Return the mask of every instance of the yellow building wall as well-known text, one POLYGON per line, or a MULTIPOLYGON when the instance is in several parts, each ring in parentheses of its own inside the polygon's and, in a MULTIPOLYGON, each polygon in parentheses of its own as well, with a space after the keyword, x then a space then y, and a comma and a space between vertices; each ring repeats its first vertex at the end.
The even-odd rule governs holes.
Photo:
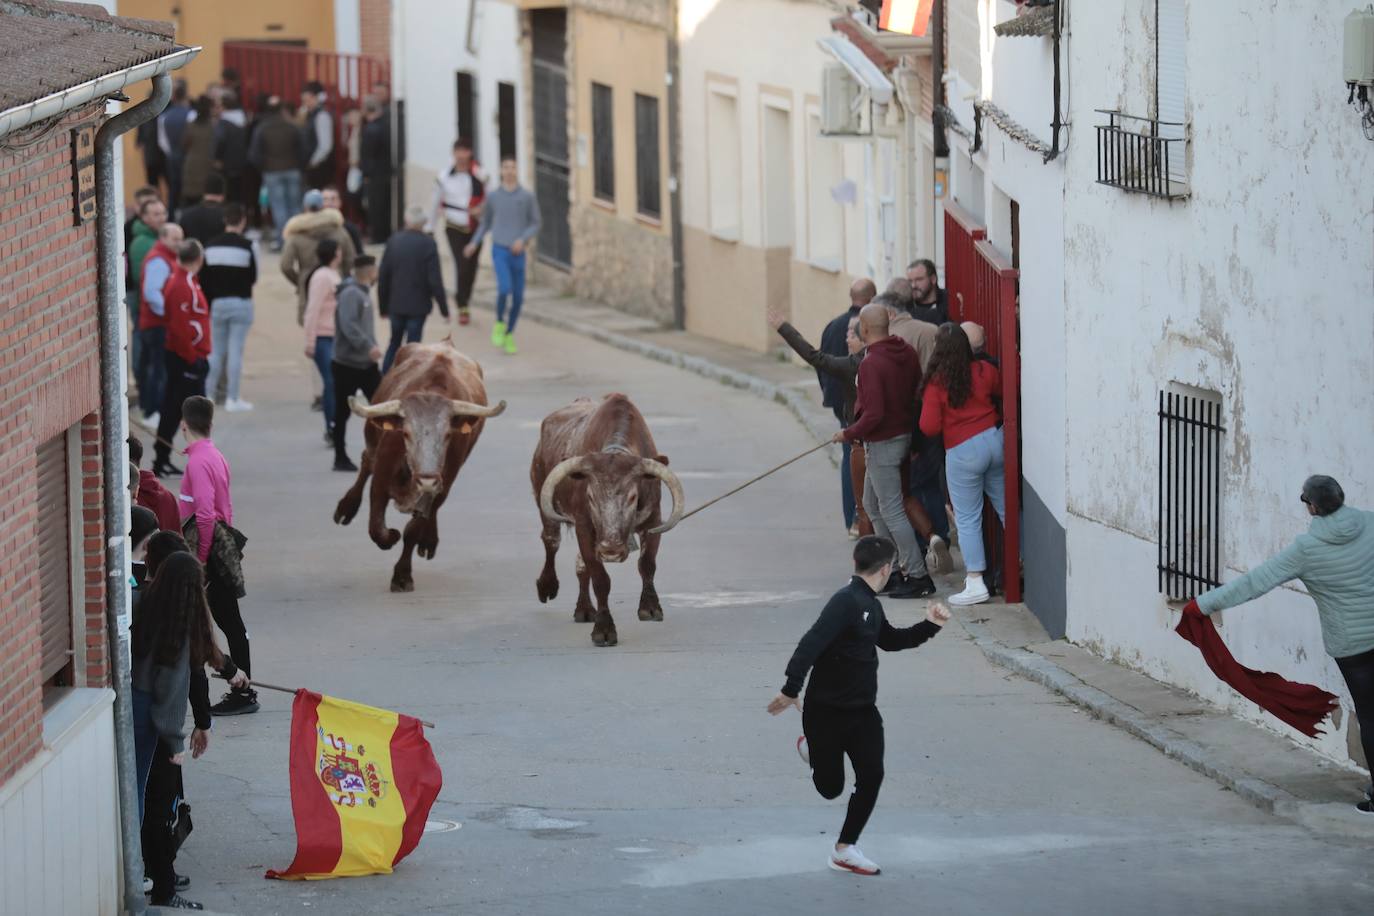
MULTIPOLYGON (((335 50, 334 0, 169 0, 117 0, 117 15, 175 23, 177 43, 202 46, 203 50, 185 67, 173 74, 173 79, 185 79, 193 97, 218 80, 223 66, 222 44, 227 41, 264 41, 296 44, 318 50, 335 50)), ((130 133, 124 137, 124 176, 126 197, 143 184, 145 177, 142 160, 130 133)))

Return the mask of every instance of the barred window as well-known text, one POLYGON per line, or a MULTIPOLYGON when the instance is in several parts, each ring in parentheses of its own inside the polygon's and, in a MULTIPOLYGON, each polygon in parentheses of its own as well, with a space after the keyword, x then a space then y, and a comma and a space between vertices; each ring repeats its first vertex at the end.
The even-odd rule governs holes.
POLYGON ((660 175, 659 104, 657 97, 635 94, 635 125, 636 145, 637 209, 640 214, 657 219, 662 214, 660 175))
POLYGON ((593 82, 592 87, 593 176, 594 194, 596 198, 609 202, 615 200, 615 176, 613 110, 613 92, 611 87, 593 82))
POLYGON ((1175 385, 1159 394, 1159 495, 1158 554, 1159 590, 1170 599, 1187 599, 1220 584, 1220 525, 1221 473, 1224 445, 1220 394, 1175 385))

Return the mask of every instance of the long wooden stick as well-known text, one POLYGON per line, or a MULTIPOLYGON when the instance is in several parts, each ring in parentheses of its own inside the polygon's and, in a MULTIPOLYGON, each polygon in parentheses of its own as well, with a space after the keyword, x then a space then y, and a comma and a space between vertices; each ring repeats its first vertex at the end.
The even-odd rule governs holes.
POLYGON ((174 444, 163 439, 150 427, 130 416, 129 423, 131 427, 135 427, 147 434, 151 435, 156 443, 164 445, 170 450, 175 451, 174 444))
POLYGON ((731 496, 805 457, 833 444, 829 441, 825 441, 780 464, 725 493, 712 499, 692 510, 684 514, 679 523, 709 507, 731 496))
MULTIPOLYGON (((250 683, 251 687, 266 689, 294 695, 298 692, 298 689, 288 688, 282 686, 270 684, 250 679, 250 683)), ((413 717, 422 725, 429 728, 436 728, 435 723, 413 717)), ((214 677, 220 677, 217 673, 214 677)))

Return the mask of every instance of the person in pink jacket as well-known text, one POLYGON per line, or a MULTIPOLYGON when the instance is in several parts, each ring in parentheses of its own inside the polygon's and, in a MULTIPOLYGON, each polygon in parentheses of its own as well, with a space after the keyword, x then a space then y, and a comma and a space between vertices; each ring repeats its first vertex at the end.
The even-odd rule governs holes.
POLYGON ((319 240, 317 247, 318 265, 306 279, 306 305, 303 321, 305 336, 305 354, 314 361, 323 383, 322 408, 325 426, 324 438, 327 443, 333 443, 334 403, 334 389, 331 368, 335 330, 336 292, 342 280, 340 269, 343 253, 337 241, 331 238, 319 240))
MULTIPOLYGON (((197 558, 205 569, 206 596, 214 622, 224 634, 231 656, 242 671, 251 678, 249 642, 238 601, 239 593, 234 583, 226 581, 216 573, 216 565, 208 563, 217 522, 233 525, 233 510, 230 488, 231 478, 228 462, 210 438, 215 405, 208 397, 192 396, 183 401, 180 430, 186 442, 186 462, 179 499, 183 528, 194 517, 197 534, 197 558)), ((246 714, 258 711, 257 694, 247 684, 230 690, 210 711, 216 716, 246 714)))

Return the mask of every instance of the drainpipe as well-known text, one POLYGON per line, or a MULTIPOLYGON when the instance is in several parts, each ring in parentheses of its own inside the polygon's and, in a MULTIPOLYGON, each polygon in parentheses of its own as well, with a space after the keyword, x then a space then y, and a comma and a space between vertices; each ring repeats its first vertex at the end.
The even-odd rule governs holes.
POLYGON ((674 0, 669 5, 669 21, 667 44, 667 96, 669 163, 670 226, 672 252, 672 288, 673 326, 679 330, 685 330, 685 267, 681 187, 681 119, 680 54, 678 42, 678 27, 679 3, 674 0))
POLYGON ((1047 163, 1057 158, 1061 152, 1060 141, 1061 130, 1063 126, 1061 108, 1061 54, 1062 22, 1065 0, 1058 0, 1055 5, 1052 32, 1053 84, 1053 114, 1051 147, 1042 160, 1047 163))
POLYGON ((934 0, 932 15, 932 51, 931 66, 933 81, 932 93, 933 99, 933 114, 932 118, 934 154, 937 159, 947 160, 950 155, 943 112, 946 103, 945 74, 945 12, 946 0, 934 0))
POLYGON ((116 742, 125 908, 129 914, 143 914, 147 907, 142 888, 144 874, 137 809, 137 794, 130 672, 130 650, 127 632, 130 599, 125 529, 129 518, 126 451, 126 414, 122 333, 126 311, 122 303, 119 273, 122 228, 114 172, 114 145, 120 136, 157 116, 169 102, 172 86, 171 77, 164 73, 154 76, 150 98, 106 121, 96 135, 96 172, 98 207, 98 244, 102 462, 103 514, 106 521, 107 619, 115 696, 114 729, 116 742))

